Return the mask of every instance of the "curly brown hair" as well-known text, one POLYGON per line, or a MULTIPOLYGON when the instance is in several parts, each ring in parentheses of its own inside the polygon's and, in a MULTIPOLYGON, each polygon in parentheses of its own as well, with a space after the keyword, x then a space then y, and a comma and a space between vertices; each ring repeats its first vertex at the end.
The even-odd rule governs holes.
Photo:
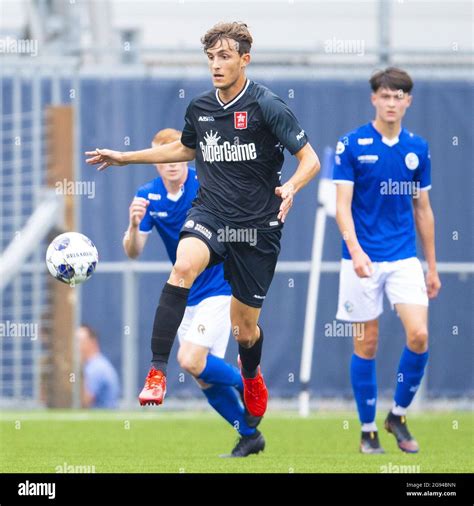
POLYGON ((241 22, 219 22, 206 32, 206 34, 201 39, 201 43, 203 44, 203 48, 205 52, 219 41, 223 39, 233 39, 237 44, 236 49, 241 56, 250 52, 250 50, 253 40, 246 23, 241 22))

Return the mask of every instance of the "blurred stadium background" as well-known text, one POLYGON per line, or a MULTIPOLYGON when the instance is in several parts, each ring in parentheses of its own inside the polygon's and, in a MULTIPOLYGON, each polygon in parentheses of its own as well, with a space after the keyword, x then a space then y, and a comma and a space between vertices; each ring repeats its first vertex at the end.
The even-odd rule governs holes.
MULTIPOLYGON (((443 287, 439 297, 430 304, 431 356, 418 403, 421 407, 471 409, 473 389, 473 122, 473 5, 471 1, 258 1, 254 2, 107 0, 0 0, 0 153, 0 225, 1 271, 0 407, 80 407, 80 365, 73 331, 81 321, 97 329, 103 350, 121 374, 123 408, 138 408, 137 395, 150 361, 149 339, 157 299, 170 267, 161 242, 154 235, 139 261, 128 261, 122 249, 122 237, 128 223, 128 206, 136 188, 156 175, 154 167, 113 168, 101 174, 84 163, 83 151, 99 147, 130 151, 148 146, 155 132, 164 127, 181 128, 187 102, 211 85, 198 38, 219 20, 245 20, 255 39, 248 76, 268 85, 292 107, 320 156, 329 153, 340 135, 373 118, 367 79, 374 70, 393 64, 409 70, 415 80, 414 101, 404 124, 430 142, 433 167, 433 188, 430 194, 436 218, 437 254, 443 287), (64 230, 78 230, 93 239, 101 255, 97 272, 86 285, 73 289, 59 285, 47 273, 44 257, 49 239, 64 230), (12 336, 12 325, 24 324, 24 336, 12 336)), ((296 408, 302 385, 299 377, 305 319, 319 178, 300 194, 286 224, 279 266, 262 314, 267 337, 263 366, 272 397, 270 407, 296 408)), ((322 260, 311 378, 307 385, 313 408, 342 406, 353 410, 348 367, 352 346, 350 337, 327 336, 326 325, 333 325, 336 311, 340 238, 334 219, 327 219, 322 260)), ((378 369, 379 392, 383 402, 392 396, 396 370, 404 339, 401 324, 387 305, 381 323, 378 369)), ((199 407, 200 394, 190 376, 184 377, 172 357, 166 408, 199 407)), ((287 155, 283 180, 295 169, 294 161, 287 155)), ((227 357, 235 363, 237 346, 230 341, 227 357)))

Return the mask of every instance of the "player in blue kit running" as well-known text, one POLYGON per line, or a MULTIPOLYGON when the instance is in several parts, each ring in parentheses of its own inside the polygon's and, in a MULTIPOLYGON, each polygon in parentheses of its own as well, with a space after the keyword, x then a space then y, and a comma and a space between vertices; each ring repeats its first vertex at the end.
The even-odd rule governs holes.
MULTIPOLYGON (((181 367, 193 376, 212 407, 239 432, 240 438, 229 457, 244 457, 264 449, 265 443, 263 436, 256 428, 261 419, 249 415, 242 402, 243 384, 239 369, 224 360, 231 329, 230 316, 230 286, 224 279, 222 263, 204 271, 195 281, 189 294, 183 320, 178 330, 179 346, 178 361, 181 367)), ((195 171, 185 162, 168 164, 158 164, 157 169, 160 176, 139 188, 130 206, 130 223, 122 244, 129 258, 137 258, 144 249, 149 235, 155 227, 162 239, 171 262, 175 263, 180 231, 199 187, 195 171)), ((168 128, 156 133, 151 146, 165 145, 180 139, 181 132, 168 128)), ((140 404, 148 404, 145 398, 140 404)), ((153 384, 153 375, 149 380, 153 384)))
POLYGON ((162 403, 166 389, 166 370, 173 341, 184 314, 190 289, 198 275, 208 268, 223 262, 225 276, 232 289, 230 312, 233 335, 238 342, 241 373, 243 379, 245 405, 252 416, 263 416, 267 407, 268 393, 260 366, 264 334, 259 321, 261 310, 275 272, 284 222, 296 194, 316 176, 320 166, 318 158, 310 144, 306 133, 288 106, 266 87, 247 78, 246 68, 251 58, 252 37, 245 23, 232 22, 215 24, 201 39, 212 77, 213 88, 192 99, 187 108, 181 139, 168 145, 132 152, 122 152, 98 149, 86 153, 88 164, 98 164, 98 171, 110 166, 138 163, 171 163, 195 160, 200 187, 181 232, 175 262, 168 281, 164 287, 156 310, 151 342, 153 356, 151 372, 161 387, 149 389, 146 384, 140 395, 158 405, 162 403), (297 159, 297 169, 283 185, 281 177, 285 148, 297 159))
POLYGON ((403 452, 414 453, 419 452, 419 445, 409 432, 406 422, 406 412, 420 384, 428 358, 427 299, 436 297, 441 286, 436 266, 434 220, 428 191, 431 187, 431 165, 428 145, 425 140, 401 127, 401 121, 412 101, 411 91, 414 83, 405 71, 395 68, 388 68, 373 75, 370 81, 372 92, 371 100, 376 112, 375 120, 362 126, 339 139, 337 144, 333 179, 337 186, 337 222, 344 239, 341 266, 337 318, 359 324, 354 326, 354 350, 350 369, 352 385, 362 428, 360 450, 364 453, 383 453, 375 423, 377 392, 375 365, 378 337, 378 319, 383 310, 383 294, 385 290, 391 304, 396 310, 406 332, 406 344, 399 363, 393 406, 385 421, 385 429, 395 436, 399 447, 403 452), (415 225, 418 231, 428 268, 425 280, 420 261, 416 258, 415 225))

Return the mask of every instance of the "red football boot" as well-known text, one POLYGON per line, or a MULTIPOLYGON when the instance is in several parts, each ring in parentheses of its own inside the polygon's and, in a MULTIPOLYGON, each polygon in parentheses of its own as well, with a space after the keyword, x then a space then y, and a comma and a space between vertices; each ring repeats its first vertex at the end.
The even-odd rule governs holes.
MULTIPOLYGON (((266 411, 268 399, 268 391, 266 386, 259 365, 257 375, 253 378, 246 378, 242 375, 244 390, 244 400, 246 408, 251 415, 255 417, 262 417, 266 411)), ((242 368, 241 361, 239 356, 238 362, 241 370, 242 368)))
POLYGON ((146 378, 144 387, 138 397, 140 405, 158 405, 162 404, 166 393, 166 377, 162 371, 157 370, 152 366, 146 378))

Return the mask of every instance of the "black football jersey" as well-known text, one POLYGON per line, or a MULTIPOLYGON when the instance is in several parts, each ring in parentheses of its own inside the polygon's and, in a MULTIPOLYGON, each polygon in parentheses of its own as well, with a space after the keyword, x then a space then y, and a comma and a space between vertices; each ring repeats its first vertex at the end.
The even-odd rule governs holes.
POLYGON ((187 108, 181 142, 186 146, 196 150, 196 167, 200 188, 193 206, 199 206, 226 221, 240 227, 255 227, 262 229, 282 226, 277 219, 281 199, 275 195, 275 188, 281 185, 280 178, 284 157, 283 152, 285 147, 293 156, 308 142, 307 135, 288 106, 277 96, 264 86, 247 79, 244 88, 233 100, 225 104, 220 99, 216 89, 202 94, 192 100, 187 108))

